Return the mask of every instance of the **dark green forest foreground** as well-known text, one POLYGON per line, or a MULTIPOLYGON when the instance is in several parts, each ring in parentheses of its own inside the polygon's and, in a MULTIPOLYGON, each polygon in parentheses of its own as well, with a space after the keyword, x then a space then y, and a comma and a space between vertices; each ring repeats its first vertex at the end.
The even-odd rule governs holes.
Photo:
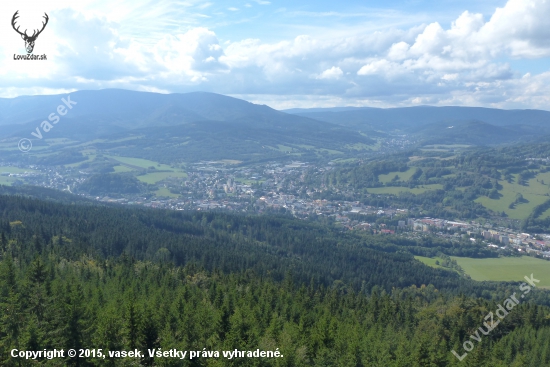
POLYGON ((259 217, 197 212, 190 213, 58 203, 14 196, 0 196, 0 366, 137 366, 533 366, 550 366, 550 296, 539 290, 530 291, 487 336, 478 330, 491 320, 485 317, 513 294, 520 297, 520 284, 474 282, 451 271, 426 267, 410 255, 417 248, 430 248, 430 244, 392 244, 383 239, 350 233, 284 217, 259 217), (13 348, 21 351, 64 350, 65 358, 27 360, 12 357, 13 348), (100 349, 105 358, 68 358, 67 350, 100 349), (149 357, 148 349, 187 351, 186 357, 149 357), (272 352, 277 358, 236 357, 234 351, 272 352), (143 357, 111 358, 108 353, 137 350, 143 357), (474 346, 461 362, 450 351, 454 350, 462 357, 466 340, 474 346))

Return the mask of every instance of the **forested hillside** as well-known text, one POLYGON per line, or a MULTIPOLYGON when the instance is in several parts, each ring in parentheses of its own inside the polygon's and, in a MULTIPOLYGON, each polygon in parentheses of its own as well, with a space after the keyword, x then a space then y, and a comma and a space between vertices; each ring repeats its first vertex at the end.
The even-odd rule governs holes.
POLYGON ((463 354, 462 343, 483 323, 483 317, 519 288, 517 284, 472 282, 453 272, 426 267, 412 258, 406 243, 394 244, 368 237, 354 237, 331 228, 283 217, 262 217, 207 213, 186 213, 132 208, 68 205, 17 196, 0 196, 0 354, 3 366, 37 365, 74 366, 358 366, 539 366, 550 365, 550 356, 546 351, 550 343, 549 307, 535 305, 549 304, 545 292, 533 292, 515 309, 461 362, 451 353, 453 349, 463 354), (10 350, 23 350, 101 348, 103 352, 138 349, 144 352, 144 357, 120 359, 90 357, 27 361, 11 357, 10 350), (175 358, 149 358, 146 350, 154 348, 219 352, 220 358, 202 357, 182 360, 175 358), (221 351, 256 350, 274 351, 278 349, 282 356, 278 358, 224 358, 221 351))
POLYGON ((422 215, 451 219, 467 219, 501 217, 517 222, 517 227, 530 232, 541 232, 550 230, 550 159, 550 147, 547 142, 494 148, 469 148, 464 146, 436 145, 373 159, 367 162, 351 164, 323 173, 312 171, 307 181, 310 186, 327 188, 316 193, 318 198, 342 197, 359 200, 369 205, 385 207, 392 205, 409 208, 422 215))

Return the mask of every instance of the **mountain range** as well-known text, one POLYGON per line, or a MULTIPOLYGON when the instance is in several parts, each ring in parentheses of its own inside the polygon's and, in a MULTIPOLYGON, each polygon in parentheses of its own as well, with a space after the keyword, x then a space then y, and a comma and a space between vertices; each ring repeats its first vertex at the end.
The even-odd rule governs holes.
POLYGON ((333 123, 360 131, 372 135, 376 132, 396 134, 408 134, 418 139, 423 143, 456 143, 478 145, 488 145, 540 139, 541 134, 546 135, 550 134, 550 112, 542 110, 508 110, 474 107, 446 107, 419 106, 415 107, 395 108, 386 109, 365 107, 366 108, 350 107, 302 109, 290 109, 285 112, 322 121, 333 123))
MULTIPOLYGON (((232 159, 237 160, 288 159, 299 156, 314 158, 318 152, 327 149, 339 149, 351 144, 374 144, 373 140, 351 129, 335 124, 281 112, 264 105, 258 105, 234 98, 211 93, 163 94, 110 89, 95 91, 81 91, 70 93, 70 100, 76 103, 50 131, 44 133, 44 139, 35 139, 34 145, 49 147, 48 139, 54 138, 71 140, 64 144, 64 148, 79 146, 84 142, 94 142, 94 147, 114 153, 169 162, 182 159, 193 160, 232 159)), ((21 97, 11 99, 0 99, 0 138, 15 140, 30 137, 57 108, 68 95, 21 97)))
POLYGON ((8 145, 22 138, 33 138, 33 145, 52 150, 74 149, 83 145, 116 154, 146 158, 164 162, 230 159, 242 161, 293 159, 343 158, 365 154, 377 148, 377 141, 391 139, 399 135, 418 144, 453 144, 486 145, 544 140, 550 132, 550 112, 539 110, 506 110, 472 107, 438 107, 424 106, 386 109, 349 107, 277 110, 235 98, 212 93, 199 92, 180 94, 164 94, 113 89, 89 91, 77 91, 69 94, 42 96, 25 96, 9 99, 0 99, 0 138, 8 145), (76 103, 49 132, 44 132, 43 139, 35 139, 31 134, 37 130, 69 95, 71 100, 76 103), (66 140, 62 146, 51 144, 53 138, 66 140))

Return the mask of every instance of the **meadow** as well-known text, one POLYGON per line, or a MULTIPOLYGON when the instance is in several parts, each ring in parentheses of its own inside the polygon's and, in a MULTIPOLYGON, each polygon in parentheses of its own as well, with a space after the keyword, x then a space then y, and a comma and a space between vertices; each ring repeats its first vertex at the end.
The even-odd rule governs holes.
POLYGON ((442 189, 444 187, 440 184, 433 184, 429 185, 422 185, 416 188, 400 187, 387 187, 367 188, 368 192, 374 194, 390 194, 397 195, 401 192, 409 192, 415 194, 420 194, 430 190, 442 189))
POLYGON ((436 261, 442 262, 442 259, 437 257, 432 258, 421 256, 414 256, 415 258, 416 259, 429 266, 434 268, 447 269, 442 266, 437 264, 436 265, 436 261))
MULTIPOLYGON (((509 217, 513 219, 523 219, 527 218, 534 208, 550 198, 546 195, 550 193, 550 172, 536 174, 537 176, 529 180, 525 186, 518 183, 517 175, 513 175, 513 183, 501 179, 499 183, 503 187, 498 191, 501 196, 497 199, 493 199, 486 196, 479 197, 476 201, 489 209, 499 213, 504 212, 509 217), (517 194, 521 194, 527 202, 517 204, 514 208, 510 208, 510 204, 516 200, 517 194)), ((550 213, 544 213, 545 216, 550 213)))
MULTIPOLYGON (((511 257, 489 258, 479 259, 451 256, 451 259, 455 260, 472 279, 478 281, 520 281, 524 280, 524 276, 533 274, 534 278, 541 281, 537 284, 542 288, 550 288, 550 261, 535 258, 527 256, 517 257, 511 257)), ((442 262, 442 258, 434 257, 432 258, 420 256, 413 256, 418 260, 430 267, 451 270, 436 264, 436 261, 442 262)))
POLYGON ((395 171, 396 172, 391 172, 387 174, 381 174, 377 177, 381 183, 386 183, 391 182, 391 181, 397 174, 399 182, 400 181, 408 181, 416 171, 416 167, 412 167, 407 170, 407 171, 403 172, 395 171))
POLYGON ((539 286, 547 288, 550 288, 550 261, 535 258, 527 256, 517 257, 506 257, 479 259, 451 256, 464 270, 466 274, 470 275, 473 280, 482 281, 522 281, 524 276, 533 274, 535 278, 540 280, 539 286))

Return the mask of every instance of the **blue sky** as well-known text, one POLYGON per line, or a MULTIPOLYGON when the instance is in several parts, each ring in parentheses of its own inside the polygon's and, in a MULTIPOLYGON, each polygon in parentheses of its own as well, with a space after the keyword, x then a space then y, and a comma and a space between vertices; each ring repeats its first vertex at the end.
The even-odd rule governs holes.
POLYGON ((0 97, 14 97, 19 95, 65 93, 72 90, 118 88, 166 93, 198 91, 208 91, 230 95, 277 108, 347 106, 395 107, 421 104, 550 109, 550 28, 547 21, 550 15, 550 0, 487 0, 469 1, 447 0, 326 1, 248 0, 241 1, 189 0, 123 0, 115 2, 104 0, 45 0, 40 2, 24 0, 16 3, 4 2, 0 4, 0 52, 0 97), (18 21, 22 28, 34 29, 41 25, 43 11, 50 16, 49 24, 37 40, 34 53, 48 55, 48 61, 15 61, 12 55, 25 53, 24 42, 11 27, 11 17, 17 9, 21 15, 18 21))

